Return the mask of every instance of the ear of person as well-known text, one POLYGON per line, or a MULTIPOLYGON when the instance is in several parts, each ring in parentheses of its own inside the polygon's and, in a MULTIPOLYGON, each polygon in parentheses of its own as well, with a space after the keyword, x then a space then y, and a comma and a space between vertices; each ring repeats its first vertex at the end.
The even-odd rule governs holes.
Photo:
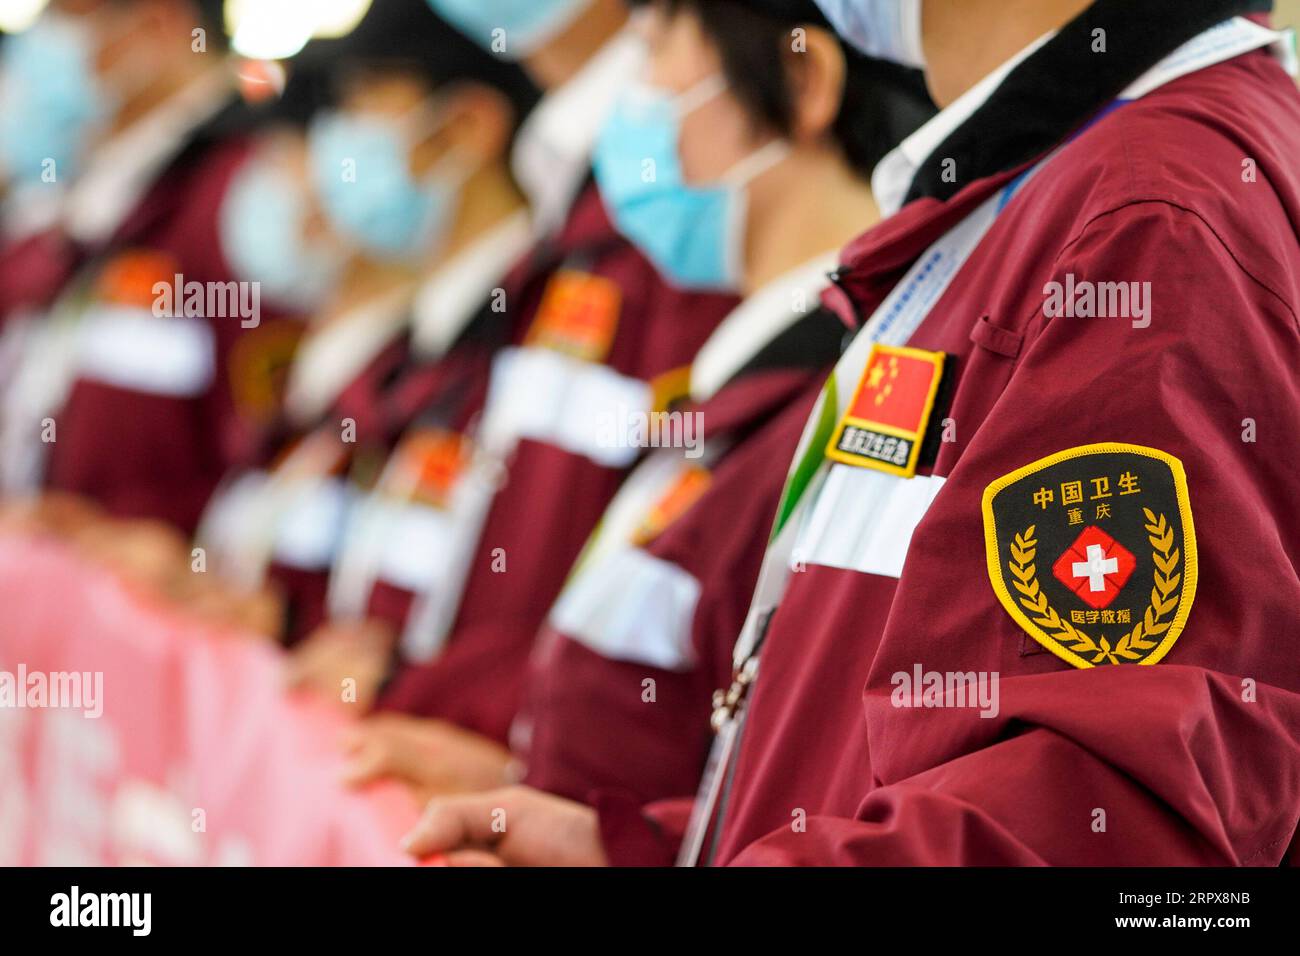
POLYGON ((793 42, 786 58, 792 106, 792 137, 797 140, 812 140, 822 138, 835 123, 843 98, 847 67, 842 46, 833 33, 818 27, 809 26, 799 28, 803 32, 798 43, 793 42))

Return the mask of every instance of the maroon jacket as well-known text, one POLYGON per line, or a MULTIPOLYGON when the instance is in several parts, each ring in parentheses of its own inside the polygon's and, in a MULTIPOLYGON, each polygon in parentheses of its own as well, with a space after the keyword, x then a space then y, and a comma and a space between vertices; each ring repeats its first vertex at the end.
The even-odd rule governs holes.
MULTIPOLYGON (((588 456, 525 436, 514 451, 504 486, 496 494, 470 567, 468 584, 446 647, 430 664, 400 667, 381 699, 380 707, 451 720, 484 734, 503 739, 518 708, 532 641, 573 562, 627 470, 600 464, 588 456)), ((616 323, 601 362, 615 374, 646 384, 688 366, 701 344, 736 302, 733 296, 679 292, 667 286, 648 261, 613 229, 595 187, 587 187, 553 246, 538 254, 528 277, 510 300, 527 327, 525 348, 548 349, 547 334, 534 320, 544 299, 557 291, 553 283, 570 271, 616 289, 616 323)))
MULTIPOLYGON (((409 330, 383 349, 341 393, 319 425, 334 431, 343 418, 355 421, 355 444, 347 448, 339 470, 359 480, 368 474, 372 478, 410 425, 427 424, 461 431, 481 407, 492 353, 509 337, 509 326, 485 307, 447 352, 435 359, 423 358, 412 346, 409 330)), ((274 582, 286 603, 286 642, 295 644, 326 620, 330 567, 299 567, 273 558, 267 568, 268 579, 274 582)), ((401 629, 413 598, 409 593, 380 581, 372 589, 369 610, 371 615, 401 629)), ((282 424, 277 441, 282 447, 305 434, 282 424)))
POLYGON ((12 314, 24 308, 44 308, 50 304, 73 275, 80 260, 80 253, 75 244, 61 229, 47 229, 7 243, 0 247, 0 328, 12 314))
MULTIPOLYGON (((341 414, 357 419, 359 435, 374 431, 389 453, 410 426, 439 428, 463 434, 482 410, 488 387, 492 358, 501 347, 518 338, 517 315, 493 312, 490 301, 469 325, 450 351, 435 363, 424 363, 413 357, 407 341, 382 354, 363 377, 349 387, 340 400, 341 414)), ((405 625, 416 598, 413 592, 381 578, 373 583, 367 602, 368 616, 389 623, 399 633, 405 625)), ((520 263, 504 279, 503 288, 514 289, 524 282, 527 263, 520 263)), ((322 580, 319 584, 322 601, 327 582, 322 580)))
MULTIPOLYGON (((767 633, 733 772, 709 841, 712 862, 726 864, 1277 864, 1286 859, 1300 818, 1300 663, 1284 641, 1300 615, 1300 583, 1288 543, 1300 536, 1294 505, 1300 486, 1291 457, 1272 441, 1299 426, 1300 178, 1292 158, 1300 149, 1300 99, 1292 82, 1266 53, 1254 52, 1187 76, 1104 116, 1069 144, 1012 201, 909 342, 956 358, 949 418, 957 430, 923 474, 947 479, 912 534, 901 579, 818 562, 816 541, 805 573, 793 574, 767 633), (982 514, 1000 479, 1052 454, 1103 441, 1154 448, 1181 461, 1199 549, 1199 581, 1185 626, 1155 666, 1112 666, 1103 652, 1091 669, 1071 665, 1014 619, 992 584, 1012 542, 982 514), (1071 274, 1094 281, 1150 281, 1153 321, 1139 329, 1126 319, 1047 318, 1045 288, 1071 274), (921 664, 926 671, 1000 674, 1000 703, 991 719, 970 709, 895 706, 899 676, 921 664), (1252 159, 1257 177, 1243 178, 1243 156, 1252 159)), ((848 248, 844 295, 831 296, 851 320, 869 315, 928 245, 1013 178, 1016 169, 976 164, 948 201, 922 198, 848 248)), ((649 822, 622 802, 607 802, 601 822, 615 861, 669 862, 684 818, 681 800, 650 807, 649 822)), ((1050 127, 1051 117, 1033 114, 1015 72, 989 103, 1050 127)), ((1197 565, 1190 547, 1162 559, 1174 580, 1197 565)), ((854 520, 854 501, 830 501, 832 523, 854 520)), ((1151 578, 1146 541, 1130 536, 1142 573, 1151 578)), ((1026 528, 1018 562, 1032 561, 1033 528, 1026 528)), ((1153 554, 1170 539, 1151 520, 1153 554)), ((953 139, 973 141, 988 132, 976 124, 953 139)), ((1157 629, 1165 601, 1151 596, 1157 629)))
POLYGON ((615 601, 635 601, 629 578, 643 578, 646 603, 636 602, 638 644, 629 645, 616 632, 619 623, 573 621, 567 613, 553 611, 538 639, 528 683, 527 704, 519 719, 528 784, 583 801, 595 790, 615 788, 645 801, 690 792, 701 775, 710 740, 709 716, 711 692, 730 682, 732 648, 745 616, 785 476, 780 463, 789 460, 825 375, 838 355, 844 329, 830 313, 818 309, 792 327, 698 407, 707 442, 720 450, 708 459, 706 487, 681 512, 672 507, 652 529, 633 560, 606 559, 590 585, 615 601), (668 600, 666 592, 693 583, 698 597, 690 604, 668 600), (654 696, 647 700, 645 680, 653 680, 654 696))
MULTIPOLYGON (((64 407, 56 414, 57 440, 51 449, 47 479, 49 488, 86 495, 116 515, 164 519, 191 532, 218 479, 231 467, 252 461, 261 445, 261 434, 276 404, 271 396, 301 327, 299 320, 264 310, 258 326, 244 328, 239 317, 203 317, 211 333, 211 373, 209 385, 192 394, 142 389, 125 382, 80 376, 73 385, 64 407)), ((161 253, 188 282, 230 282, 234 278, 221 253, 217 222, 229 181, 250 150, 248 139, 234 135, 190 149, 170 166, 117 233, 109 248, 96 255, 96 263, 111 262, 114 256, 137 250, 161 253)), ((156 280, 170 282, 173 276, 159 275, 156 280)))

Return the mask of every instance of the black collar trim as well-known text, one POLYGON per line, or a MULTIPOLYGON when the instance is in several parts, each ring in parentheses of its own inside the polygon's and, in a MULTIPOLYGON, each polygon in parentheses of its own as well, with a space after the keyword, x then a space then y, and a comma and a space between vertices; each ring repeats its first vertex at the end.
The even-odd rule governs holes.
POLYGON ((910 185, 907 201, 927 196, 946 200, 970 182, 1012 169, 1052 150, 1164 57, 1209 28, 1235 16, 1272 11, 1272 0, 1098 0, 1018 66, 980 108, 946 138, 923 163, 910 185), (944 182, 944 162, 955 159, 960 182, 944 182), (1092 53, 1093 37, 1096 30, 1104 30, 1107 54, 1092 53))

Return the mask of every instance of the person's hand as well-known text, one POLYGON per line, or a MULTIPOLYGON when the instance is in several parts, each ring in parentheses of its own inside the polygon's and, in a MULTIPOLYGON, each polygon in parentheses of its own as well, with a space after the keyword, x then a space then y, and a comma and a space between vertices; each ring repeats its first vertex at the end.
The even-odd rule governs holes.
POLYGON ((435 795, 460 792, 478 792, 503 786, 509 782, 514 761, 510 752, 495 741, 445 722, 396 714, 380 714, 348 729, 344 734, 343 746, 350 759, 343 779, 351 785, 361 786, 384 777, 397 778, 411 787, 422 802, 435 795))
POLYGON ((77 547, 93 559, 111 568, 121 576, 162 596, 170 597, 190 573, 190 550, 184 536, 173 527, 163 522, 149 519, 100 519, 91 521, 75 532, 72 539, 77 547))
POLYGON ((419 858, 440 854, 449 866, 604 866, 609 865, 601 843, 596 812, 589 807, 532 788, 515 786, 479 794, 438 797, 430 801, 416 827, 402 841, 403 850, 419 858))
POLYGON ((251 633, 277 642, 282 639, 284 629, 285 613, 284 598, 273 587, 265 586, 249 594, 242 594, 235 610, 236 618, 236 626, 251 633))
POLYGON ((73 537, 83 529, 109 519, 100 507, 87 499, 69 493, 45 490, 34 497, 21 499, 16 502, 25 521, 49 534, 73 537))
POLYGON ((0 501, 0 532, 23 535, 51 534, 53 530, 48 522, 42 509, 41 499, 36 497, 8 497, 0 501))
POLYGON ((290 688, 311 690, 348 711, 369 711, 386 673, 395 637, 391 628, 380 620, 330 622, 317 629, 292 652, 288 660, 287 680, 290 688))
POLYGON ((283 630, 284 616, 283 599, 273 586, 266 586, 251 592, 240 589, 212 574, 202 573, 190 573, 187 578, 183 578, 172 595, 173 600, 193 616, 209 624, 278 643, 283 630))

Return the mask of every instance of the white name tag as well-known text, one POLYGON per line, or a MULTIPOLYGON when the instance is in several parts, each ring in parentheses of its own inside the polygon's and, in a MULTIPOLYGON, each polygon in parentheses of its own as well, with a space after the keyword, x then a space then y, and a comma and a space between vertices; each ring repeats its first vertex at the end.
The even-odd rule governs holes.
POLYGON ((912 535, 945 482, 943 477, 919 477, 905 479, 877 471, 835 463, 831 467, 811 509, 797 536, 791 560, 793 564, 806 563, 896 578, 900 577, 912 535))
POLYGON ((455 524, 447 511, 416 503, 391 503, 384 506, 377 518, 383 525, 382 546, 378 554, 377 579, 417 594, 438 577, 438 570, 449 557, 455 540, 455 524))
POLYGON ((278 525, 273 553, 276 561, 303 570, 323 570, 329 567, 339 546, 347 513, 354 494, 343 480, 332 478, 301 483, 294 494, 285 496, 286 508, 278 525))
POLYGON ((634 662, 667 670, 686 670, 695 662, 692 642, 693 622, 701 588, 696 578, 681 568, 637 548, 624 547, 581 569, 562 593, 550 615, 551 625, 607 658, 634 662))
POLYGON ((85 378, 133 391, 172 397, 192 397, 203 393, 214 379, 214 335, 205 320, 192 317, 156 317, 144 310, 118 307, 100 307, 87 316, 79 334, 78 371, 85 378))
POLYGON ((642 449, 632 441, 638 418, 652 411, 653 393, 649 384, 618 373, 601 364, 580 360, 546 348, 524 347, 505 350, 494 362, 481 439, 484 445, 498 454, 507 453, 520 438, 532 439, 583 456, 608 467, 623 468, 635 461, 642 449))

